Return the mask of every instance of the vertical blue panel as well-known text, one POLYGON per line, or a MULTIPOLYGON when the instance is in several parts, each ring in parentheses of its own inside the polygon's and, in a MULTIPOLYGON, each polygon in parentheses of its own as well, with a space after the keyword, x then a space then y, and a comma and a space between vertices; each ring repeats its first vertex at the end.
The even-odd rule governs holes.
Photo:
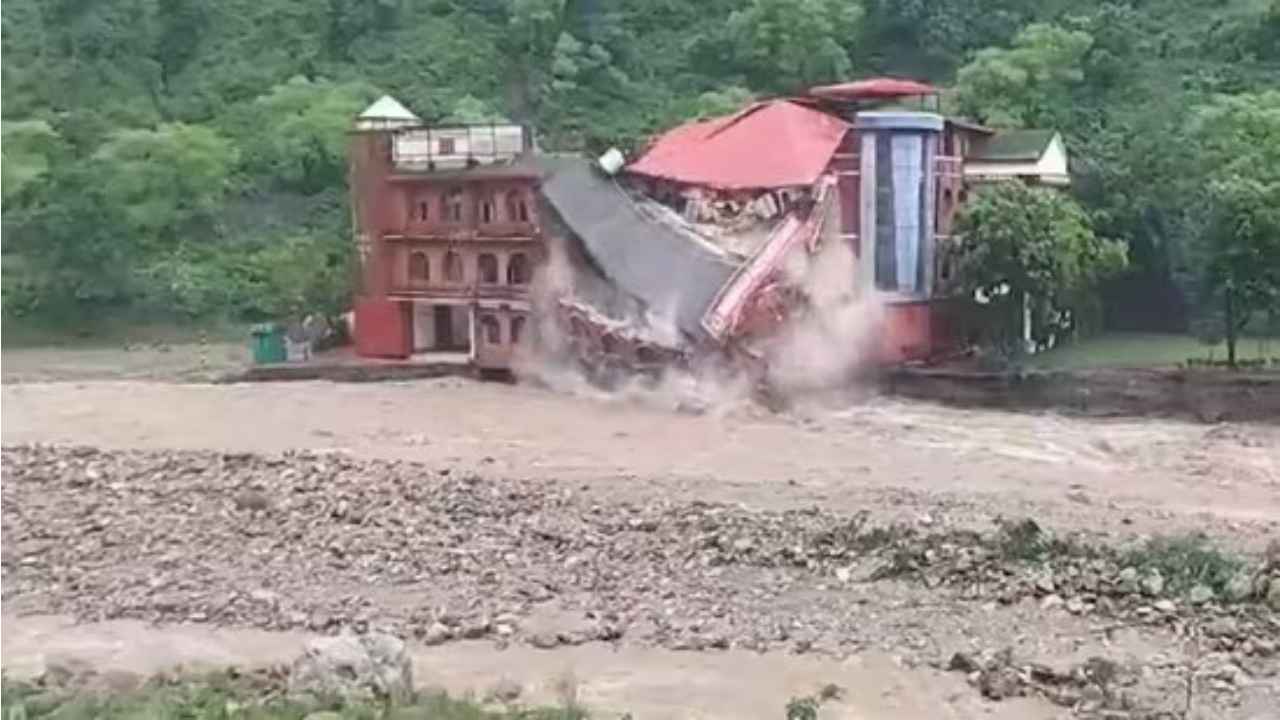
POLYGON ((914 293, 918 290, 917 281, 919 276, 920 244, 922 230, 923 148, 922 136, 915 133, 895 133, 893 137, 893 160, 894 241, 896 260, 896 286, 899 292, 914 293))

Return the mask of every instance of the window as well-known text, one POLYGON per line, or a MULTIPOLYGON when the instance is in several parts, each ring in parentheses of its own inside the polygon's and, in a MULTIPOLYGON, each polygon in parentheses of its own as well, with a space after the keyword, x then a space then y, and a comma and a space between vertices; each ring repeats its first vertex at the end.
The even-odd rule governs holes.
POLYGON ((498 262, 495 255, 488 253, 481 253, 478 259, 478 266, 480 282, 486 284, 494 284, 498 283, 498 262))
POLYGON ((529 217, 528 210, 523 193, 519 190, 512 190, 507 193, 506 200, 507 217, 509 221, 516 222, 528 222, 529 217))
POLYGON ((486 198, 481 205, 481 216, 482 222, 486 224, 494 222, 494 204, 491 198, 486 198))
POLYGON ((509 258, 507 270, 507 284, 512 285, 526 285, 529 281, 529 275, 528 262, 524 253, 514 253, 509 258))
POLYGON ((438 146, 438 154, 443 155, 450 155, 455 154, 456 150, 455 145, 455 138, 445 137, 439 139, 438 146))
POLYGON ((409 274, 411 282, 416 283, 424 283, 430 280, 429 267, 429 261, 426 253, 418 251, 411 254, 409 262, 409 274))
POLYGON ((427 221, 429 217, 429 203, 426 201, 420 201, 418 204, 418 212, 417 219, 421 221, 427 221))
POLYGON ((510 339, 512 344, 517 344, 520 342, 525 322, 525 318, 521 316, 516 316, 511 319, 510 334, 510 339))
POLYGON ((483 315, 480 321, 482 339, 485 343, 493 345, 501 345, 501 329, 497 318, 491 315, 483 315))
POLYGON ((442 206, 442 219, 448 222, 458 223, 463 221, 464 213, 465 193, 459 188, 454 188, 446 193, 443 197, 441 202, 442 206))
POLYGON ((450 251, 446 253, 444 262, 445 266, 445 278, 447 282, 454 283, 461 283, 464 281, 463 266, 460 256, 455 251, 450 251))

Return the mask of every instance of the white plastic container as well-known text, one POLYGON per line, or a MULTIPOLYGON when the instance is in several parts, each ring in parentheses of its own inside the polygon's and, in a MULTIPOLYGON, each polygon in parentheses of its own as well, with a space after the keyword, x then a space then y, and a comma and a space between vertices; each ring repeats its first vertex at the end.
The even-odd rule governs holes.
POLYGON ((625 159, 622 153, 616 148, 611 148, 599 158, 598 162, 602 170, 607 174, 611 176, 617 173, 625 164, 625 159))

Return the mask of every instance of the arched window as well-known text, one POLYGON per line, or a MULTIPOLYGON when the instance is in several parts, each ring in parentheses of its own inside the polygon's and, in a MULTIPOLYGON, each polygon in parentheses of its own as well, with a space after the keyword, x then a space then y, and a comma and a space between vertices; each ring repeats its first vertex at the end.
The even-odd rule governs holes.
POLYGON ((464 213, 465 194, 461 188, 454 188, 444 194, 441 200, 442 211, 441 213, 443 221, 457 223, 463 221, 464 213))
POLYGON ((492 197, 486 196, 481 203, 481 221, 485 224, 493 223, 496 219, 495 214, 495 204, 492 197))
POLYGON ((523 316, 516 316, 511 319, 510 334, 510 338, 512 345, 517 344, 520 342, 526 320, 523 316))
POLYGON ((526 285, 529 281, 529 273, 527 257, 524 253, 514 253, 509 257, 507 271, 507 283, 510 285, 526 285))
POLYGON ((497 318, 491 315, 483 315, 480 321, 482 339, 488 344, 495 345, 501 344, 501 329, 497 318))
POLYGON ((429 218, 429 204, 426 200, 418 202, 418 212, 417 219, 421 221, 427 221, 429 218))
POLYGON ((529 216, 528 209, 523 192, 519 190, 510 190, 506 196, 506 212, 508 220, 514 222, 528 222, 529 216))
POLYGON ((446 253, 444 262, 445 266, 445 281, 452 283, 461 283, 465 280, 461 258, 455 251, 450 251, 446 253))
POLYGON ((417 251, 410 254, 409 265, 409 272, 410 280, 415 284, 428 282, 430 278, 429 263, 428 256, 423 252, 417 251))
POLYGON ((488 253, 481 253, 478 258, 478 265, 480 282, 487 284, 498 284, 498 262, 495 255, 488 253))

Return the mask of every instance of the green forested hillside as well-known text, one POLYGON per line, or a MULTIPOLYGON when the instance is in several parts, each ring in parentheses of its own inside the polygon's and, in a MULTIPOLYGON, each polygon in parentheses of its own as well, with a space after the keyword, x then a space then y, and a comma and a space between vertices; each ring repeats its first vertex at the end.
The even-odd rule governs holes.
MULTIPOLYGON (((648 133, 685 118, 732 108, 748 97, 784 93, 815 83, 873 74, 914 75, 943 85, 950 108, 996 125, 1046 125, 1064 130, 1074 157, 1075 191, 1101 234, 1129 242, 1133 270, 1106 293, 1111 324, 1156 326, 1174 317, 1165 309, 1145 318, 1138 310, 1178 296, 1173 279, 1196 303, 1196 249, 1210 224, 1195 210, 1211 176, 1237 164, 1239 154, 1280 153, 1280 0, 469 0, 7 0, 3 4, 4 314, 60 321, 129 310, 184 317, 228 316, 245 319, 339 305, 349 281, 350 248, 344 183, 343 132, 352 115, 381 92, 390 92, 427 119, 506 117, 534 124, 545 147, 636 146, 648 133)), ((1258 162, 1263 182, 1276 179, 1258 162)))

